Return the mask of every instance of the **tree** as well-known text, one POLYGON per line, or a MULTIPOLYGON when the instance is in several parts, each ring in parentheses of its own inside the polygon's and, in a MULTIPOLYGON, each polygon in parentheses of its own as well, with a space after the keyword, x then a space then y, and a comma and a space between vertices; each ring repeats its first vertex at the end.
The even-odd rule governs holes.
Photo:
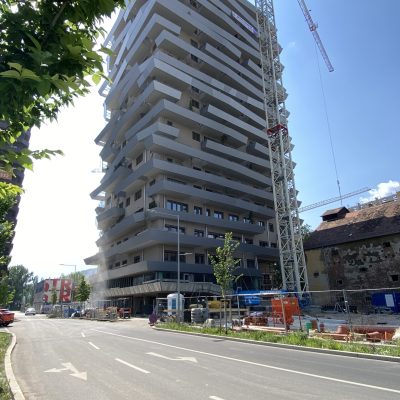
POLYGON ((13 291, 9 284, 9 279, 7 274, 5 271, 1 271, 0 274, 0 306, 4 307, 8 307, 9 304, 13 301, 14 295, 14 289, 13 291))
POLYGON ((81 277, 81 279, 78 285, 76 292, 77 292, 76 297, 77 300, 81 302, 86 302, 89 298, 91 292, 91 288, 89 284, 86 281, 84 277, 81 277))
POLYGON ((9 257, 11 242, 14 235, 14 225, 8 219, 8 214, 10 210, 16 202, 17 191, 13 190, 10 185, 4 183, 0 183, 0 193, 3 188, 3 196, 0 195, 0 270, 6 271, 10 260, 10 255, 9 257))
POLYGON ((302 238, 303 242, 307 241, 311 233, 313 232, 311 226, 308 224, 302 224, 300 229, 301 231, 302 238))
POLYGON ((214 275, 217 283, 220 287, 224 305, 225 331, 227 334, 227 320, 226 297, 227 292, 233 287, 233 283, 241 277, 234 274, 240 261, 239 259, 235 259, 233 255, 239 244, 239 242, 232 240, 232 232, 227 232, 225 235, 223 247, 217 247, 215 256, 211 255, 210 257, 214 275))
POLYGON ((0 0, 0 121, 6 122, 0 126, 0 168, 10 172, 15 165, 32 169, 33 160, 53 155, 61 152, 46 149, 35 151, 27 149, 15 151, 12 146, 16 139, 25 131, 35 126, 39 128, 46 119, 55 120, 61 108, 73 104, 74 98, 88 93, 89 77, 97 84, 103 76, 102 54, 113 54, 110 50, 102 46, 96 48, 96 42, 100 34, 105 33, 100 24, 104 18, 111 15, 117 6, 124 7, 124 0, 71 0, 65 1, 47 0, 25 1, 0 0))
POLYGON ((28 269, 22 265, 18 265, 14 266, 11 266, 8 271, 10 287, 14 289, 15 293, 12 305, 12 309, 20 309, 23 302, 23 298, 26 291, 29 286, 33 284, 33 273, 28 271, 28 269))
POLYGON ((51 302, 53 306, 57 303, 57 293, 55 289, 53 288, 51 291, 51 302))

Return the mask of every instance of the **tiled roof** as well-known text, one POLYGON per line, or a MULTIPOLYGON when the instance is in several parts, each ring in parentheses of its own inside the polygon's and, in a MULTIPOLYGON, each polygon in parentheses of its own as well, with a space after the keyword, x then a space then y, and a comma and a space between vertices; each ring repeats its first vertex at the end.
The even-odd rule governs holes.
POLYGON ((397 200, 349 212, 342 218, 331 221, 325 221, 321 223, 315 231, 310 234, 309 239, 304 242, 304 249, 318 248, 343 243, 396 234, 400 233, 400 199, 397 200))

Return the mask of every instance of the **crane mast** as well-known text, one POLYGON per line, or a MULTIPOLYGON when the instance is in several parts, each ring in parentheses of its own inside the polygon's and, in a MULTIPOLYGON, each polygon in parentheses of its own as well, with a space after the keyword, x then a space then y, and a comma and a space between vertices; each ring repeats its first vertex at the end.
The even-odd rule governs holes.
POLYGON ((278 43, 273 4, 273 0, 255 0, 257 22, 259 41, 263 88, 264 94, 264 106, 266 114, 266 131, 268 138, 269 157, 271 165, 271 172, 276 218, 280 263, 284 290, 299 292, 300 299, 308 290, 308 280, 301 231, 301 225, 299 217, 297 197, 294 178, 294 171, 291 153, 291 139, 288 132, 287 125, 288 112, 285 107, 286 94, 282 82, 282 72, 283 68, 279 58, 281 49, 278 43))
POLYGON ((321 40, 317 30, 317 24, 315 24, 313 20, 306 4, 304 0, 298 0, 299 5, 302 11, 310 30, 312 33, 315 41, 318 47, 326 65, 329 71, 329 72, 333 72, 334 70, 326 51, 321 40))

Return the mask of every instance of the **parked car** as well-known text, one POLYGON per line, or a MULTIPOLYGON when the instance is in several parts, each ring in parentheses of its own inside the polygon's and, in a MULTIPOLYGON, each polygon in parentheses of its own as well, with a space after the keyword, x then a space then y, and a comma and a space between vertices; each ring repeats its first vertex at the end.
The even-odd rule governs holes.
POLYGON ((25 312, 25 315, 35 315, 36 313, 36 312, 35 308, 27 308, 25 312))
POLYGON ((11 323, 14 322, 14 313, 9 311, 8 309, 0 309, 0 326, 7 326, 11 323))

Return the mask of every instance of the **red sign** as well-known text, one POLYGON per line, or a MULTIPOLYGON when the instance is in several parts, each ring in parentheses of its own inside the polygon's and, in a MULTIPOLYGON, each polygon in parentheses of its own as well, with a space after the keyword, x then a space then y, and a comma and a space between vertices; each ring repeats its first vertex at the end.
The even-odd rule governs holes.
POLYGON ((70 279, 61 279, 55 278, 57 279, 46 279, 44 283, 44 287, 43 300, 45 302, 51 302, 52 297, 52 293, 56 292, 57 296, 57 301, 62 302, 71 302, 72 285, 73 281, 70 279))

